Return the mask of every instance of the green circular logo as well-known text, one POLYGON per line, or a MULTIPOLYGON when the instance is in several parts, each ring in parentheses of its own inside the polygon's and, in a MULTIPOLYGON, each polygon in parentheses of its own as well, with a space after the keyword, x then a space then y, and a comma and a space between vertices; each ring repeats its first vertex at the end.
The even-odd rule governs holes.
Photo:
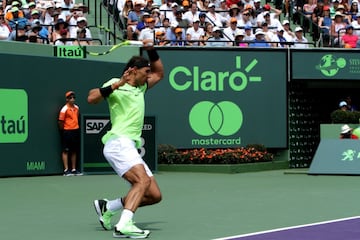
POLYGON ((338 73, 339 69, 344 68, 346 65, 346 61, 344 58, 340 58, 336 59, 332 54, 327 54, 322 57, 319 65, 316 66, 316 69, 320 70, 323 75, 329 77, 335 76, 338 73))
POLYGON ((232 102, 228 101, 222 101, 217 104, 209 101, 203 101, 194 105, 189 114, 189 121, 190 125, 194 131, 199 135, 208 136, 212 135, 216 133, 223 136, 229 136, 235 134, 239 130, 242 125, 243 119, 243 115, 240 109, 237 105, 232 102))

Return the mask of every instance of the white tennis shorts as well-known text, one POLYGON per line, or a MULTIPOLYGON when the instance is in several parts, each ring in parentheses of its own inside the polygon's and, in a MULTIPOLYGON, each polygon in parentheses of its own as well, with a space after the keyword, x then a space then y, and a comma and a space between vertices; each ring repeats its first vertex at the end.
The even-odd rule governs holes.
POLYGON ((135 146, 135 142, 129 138, 121 137, 108 140, 105 145, 103 151, 104 156, 115 171, 121 177, 134 166, 139 164, 143 164, 146 172, 149 177, 153 176, 151 171, 138 152, 135 146))

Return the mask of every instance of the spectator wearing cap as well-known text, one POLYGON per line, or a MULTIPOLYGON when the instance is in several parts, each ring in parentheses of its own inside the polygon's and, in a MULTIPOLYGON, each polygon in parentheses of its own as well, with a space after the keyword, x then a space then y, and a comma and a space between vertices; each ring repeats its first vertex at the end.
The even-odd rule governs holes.
POLYGON ((274 39, 276 35, 273 31, 269 31, 269 30, 268 26, 266 22, 263 23, 261 28, 265 35, 264 38, 266 41, 271 42, 272 40, 273 39, 274 39))
POLYGON ((232 46, 235 39, 235 37, 240 31, 241 30, 237 28, 237 25, 238 23, 236 18, 231 18, 230 21, 230 26, 224 29, 223 31, 224 37, 230 41, 232 41, 227 44, 231 46, 232 46))
POLYGON ((274 32, 275 35, 277 33, 277 29, 282 26, 281 25, 281 24, 278 19, 274 18, 271 18, 271 16, 269 12, 263 12, 264 21, 262 22, 266 22, 269 29, 269 30, 274 32))
POLYGON ((26 12, 24 8, 24 17, 28 19, 31 19, 31 14, 33 10, 36 10, 36 3, 34 2, 29 2, 27 5, 26 12))
POLYGON ((169 16, 172 10, 172 9, 171 5, 172 7, 173 0, 164 0, 165 2, 161 5, 159 9, 160 11, 160 17, 162 22, 165 19, 163 18, 168 18, 171 23, 172 18, 171 20, 169 17, 169 16))
POLYGON ((351 2, 353 1, 343 0, 339 0, 340 2, 338 3, 340 3, 337 9, 335 10, 339 11, 339 7, 342 6, 344 8, 344 12, 342 12, 343 14, 350 10, 350 2, 351 2))
POLYGON ((167 38, 170 42, 170 45, 174 46, 178 44, 176 42, 177 40, 181 40, 185 41, 186 39, 186 35, 184 30, 183 32, 183 29, 179 27, 177 22, 175 21, 171 23, 169 28, 168 29, 166 33, 166 40, 167 38))
POLYGON ((235 36, 234 45, 234 46, 243 47, 248 47, 248 43, 246 43, 244 39, 245 35, 245 34, 244 30, 239 30, 235 36))
POLYGON ((183 15, 183 19, 189 20, 188 21, 189 23, 193 23, 193 20, 199 18, 199 15, 200 13, 197 8, 196 2, 192 2, 190 6, 190 7, 189 11, 185 12, 183 15))
POLYGON ((359 4, 358 0, 354 0, 351 2, 350 9, 347 13, 349 15, 350 15, 351 22, 355 20, 356 20, 357 16, 356 16, 358 12, 359 14, 359 9, 358 4, 359 4))
POLYGON ((58 19, 54 26, 54 31, 52 32, 50 41, 56 44, 57 40, 61 38, 68 38, 70 37, 70 33, 68 31, 68 26, 69 24, 67 22, 60 18, 61 19, 58 19))
POLYGON ((270 46, 270 45, 265 39, 265 34, 262 30, 262 29, 257 28, 255 32, 255 39, 251 42, 249 43, 249 47, 260 48, 269 48, 270 46))
POLYGON ((345 101, 341 101, 339 104, 339 110, 344 111, 348 111, 347 102, 345 101))
POLYGON ((24 18, 24 14, 22 10, 18 7, 20 7, 19 2, 15 1, 14 1, 10 9, 6 12, 5 16, 5 20, 9 23, 9 21, 15 20, 13 19, 15 18, 24 18))
POLYGON ((53 13, 55 9, 53 3, 49 1, 47 1, 44 6, 45 11, 42 11, 40 18, 40 21, 45 25, 50 25, 54 22, 53 13))
POLYGON ((278 26, 277 32, 274 37, 274 38, 270 40, 274 43, 270 44, 273 46, 271 47, 279 47, 284 48, 289 47, 289 45, 284 43, 288 42, 287 41, 285 37, 284 38, 284 33, 285 31, 283 27, 281 25, 279 28, 278 26))
POLYGON ((282 26, 284 30, 284 36, 287 42, 291 42, 295 36, 294 31, 293 33, 290 27, 290 23, 289 20, 285 19, 282 22, 282 26))
POLYGON ((84 17, 78 17, 77 19, 77 23, 76 27, 71 28, 69 29, 70 33, 70 38, 77 38, 79 29, 84 29, 85 31, 85 37, 83 38, 92 39, 92 35, 90 30, 87 26, 87 19, 84 17))
POLYGON ((161 25, 160 10, 158 8, 154 8, 154 10, 153 8, 150 14, 150 18, 151 16, 155 21, 155 27, 159 28, 160 26, 161 28, 162 23, 161 25))
POLYGON ((168 41, 166 39, 165 32, 161 30, 156 30, 155 35, 155 45, 162 46, 164 46, 168 44, 168 41))
POLYGON ((208 12, 206 14, 208 21, 214 25, 214 26, 221 27, 227 23, 227 19, 221 16, 219 13, 215 12, 215 5, 214 3, 210 3, 208 8, 208 12))
POLYGON ((200 19, 198 18, 194 18, 193 20, 192 27, 188 28, 186 31, 186 38, 188 41, 188 45, 193 46, 199 46, 200 44, 200 37, 204 35, 204 31, 201 27, 200 29, 200 19))
POLYGON ((183 0, 182 3, 182 10, 184 14, 186 12, 189 11, 190 7, 190 2, 187 0, 183 0))
POLYGON ((344 15, 340 12, 336 12, 335 15, 333 22, 332 20, 331 30, 330 30, 332 42, 332 46, 339 47, 340 45, 342 36, 345 34, 345 30, 347 25, 344 21, 344 15))
POLYGON ((73 40, 73 45, 78 45, 82 46, 87 45, 92 45, 92 41, 86 38, 86 28, 78 28, 77 31, 77 35, 74 41, 73 40))
POLYGON ((230 7, 228 14, 227 19, 230 20, 230 18, 235 17, 233 18, 237 18, 238 21, 240 21, 242 17, 241 10, 237 4, 232 4, 230 7))
POLYGON ((84 13, 82 9, 79 5, 75 4, 74 4, 72 9, 70 10, 71 14, 71 16, 69 20, 65 19, 63 19, 69 23, 69 31, 73 31, 74 27, 75 29, 77 25, 78 18, 83 17, 84 17, 84 13))
POLYGON ((336 10, 340 3, 340 0, 333 0, 331 1, 330 10, 330 14, 332 18, 334 18, 336 11, 336 10))
POLYGON ((137 25, 141 22, 142 22, 144 17, 142 16, 146 13, 141 10, 143 6, 143 4, 141 1, 137 0, 136 0, 132 3, 134 3, 134 7, 133 11, 130 11, 128 16, 127 25, 127 38, 128 40, 132 40, 135 36, 134 35, 136 32, 137 25))
POLYGON ((21 11, 17 8, 19 7, 13 6, 10 11, 11 15, 8 15, 9 12, 5 15, 5 19, 12 30, 12 31, 15 30, 20 27, 24 27, 25 28, 28 24, 28 20, 22 16, 24 14, 20 15, 21 11), (9 16, 10 16, 11 19, 7 19, 6 17, 9 16))
POLYGON ((37 9, 33 9, 31 12, 30 16, 31 15, 30 19, 29 17, 29 22, 31 23, 35 20, 39 20, 40 22, 40 13, 37 9))
POLYGON ((33 21, 31 25, 31 29, 25 34, 28 36, 27 42, 38 43, 43 43, 43 40, 39 34, 42 29, 42 27, 39 20, 35 21, 33 21))
POLYGON ((0 13, 0 40, 7 40, 8 36, 9 37, 11 30, 11 28, 7 25, 5 21, 5 17, 3 13, 0 13))
MULTIPOLYGON (((282 11, 278 9, 274 8, 269 4, 265 4, 263 7, 263 11, 262 14, 258 14, 256 20, 258 27, 261 27, 261 25, 266 19, 267 13, 269 16, 269 21, 271 21, 272 23, 273 20, 276 21, 281 25, 281 24, 278 19, 282 11)), ((270 28, 270 24, 268 22, 269 26, 270 28)), ((277 25, 276 28, 278 27, 277 25)))
POLYGON ((357 12, 356 19, 357 20, 352 21, 351 25, 354 27, 354 34, 358 35, 359 39, 360 37, 360 11, 358 14, 357 12))
POLYGON ((184 34, 184 29, 180 27, 176 27, 174 30, 174 32, 175 38, 171 39, 171 46, 183 46, 187 45, 186 38, 186 36, 184 34))
POLYGON ((341 129, 340 135, 340 139, 358 139, 358 136, 354 135, 353 133, 353 129, 351 128, 346 124, 342 126, 341 129))
POLYGON ((166 13, 166 17, 169 18, 170 22, 172 22, 176 20, 176 13, 180 10, 179 5, 175 2, 174 1, 171 5, 171 11, 169 11, 166 13))
POLYGON ((226 47, 228 43, 227 42, 228 40, 223 37, 222 30, 218 27, 216 25, 213 29, 213 36, 209 38, 207 44, 205 45, 212 47, 226 47))
POLYGON ((255 35, 253 33, 252 27, 250 26, 245 26, 244 29, 245 34, 244 39, 245 41, 249 42, 254 40, 255 39, 255 35))
POLYGON ((50 40, 50 34, 48 28, 49 27, 42 26, 42 25, 39 19, 35 19, 36 18, 32 19, 31 25, 32 24, 37 24, 41 26, 41 28, 39 32, 38 31, 38 35, 42 42, 50 43, 48 42, 50 42, 49 38, 50 40))
POLYGON ((187 28, 191 25, 190 24, 188 20, 183 18, 183 15, 182 10, 177 10, 175 14, 175 20, 173 20, 177 22, 179 27, 183 28, 187 28))
POLYGON ((345 21, 347 25, 348 24, 351 23, 352 19, 351 20, 351 16, 352 15, 348 14, 348 8, 345 6, 347 5, 345 5, 341 3, 342 4, 339 4, 336 10, 336 11, 341 13, 342 15, 343 13, 344 19, 344 23, 345 21))
POLYGON ((247 10, 245 10, 242 14, 242 16, 240 20, 238 21, 237 25, 238 27, 253 26, 253 22, 251 20, 251 15, 249 11, 247 10))
MULTIPOLYGON (((61 2, 61 8, 62 12, 66 17, 71 16, 71 10, 73 9, 74 5, 74 1, 70 0, 64 0, 62 1, 61 2)), ((68 20, 67 18, 66 20, 68 20)))
POLYGON ((146 19, 146 27, 140 31, 138 38, 138 40, 142 41, 143 40, 150 40, 154 41, 155 35, 155 19, 151 17, 147 18, 146 19))
POLYGON ((325 5, 323 8, 323 15, 319 18, 318 25, 321 30, 322 37, 323 41, 323 46, 327 46, 328 48, 331 44, 330 43, 330 32, 332 21, 332 19, 330 15, 330 7, 325 5))
POLYGON ((255 15, 256 17, 264 11, 263 6, 261 6, 261 0, 254 0, 254 9, 255 15))
POLYGON ((206 18, 206 13, 200 13, 199 15, 200 23, 200 27, 204 29, 204 32, 206 27, 206 26, 208 22, 206 18))
POLYGON ((292 47, 295 48, 309 48, 308 41, 303 35, 303 29, 299 26, 295 28, 295 38, 294 36, 293 41, 294 43, 292 47))
POLYGON ((77 164, 77 155, 80 145, 80 128, 79 124, 80 110, 79 106, 75 104, 75 91, 67 91, 65 94, 66 103, 61 109, 58 116, 58 127, 61 132, 62 154, 62 160, 64 168, 64 176, 79 175, 83 175, 78 171, 76 170, 77 164))
POLYGON ((147 19, 150 18, 150 14, 146 12, 144 12, 142 17, 141 21, 137 24, 135 32, 136 36, 137 36, 136 39, 138 39, 138 37, 142 29, 143 30, 147 25, 147 19))
POLYGON ((341 47, 348 48, 356 48, 357 44, 357 43, 359 39, 358 35, 357 35, 353 33, 354 27, 352 25, 348 25, 347 27, 346 25, 346 30, 345 34, 341 37, 341 47))
POLYGON ((11 5, 8 5, 5 10, 5 17, 6 21, 14 20, 13 19, 13 11, 12 13, 13 8, 17 8, 18 9, 18 13, 17 17, 25 18, 25 15, 21 8, 21 2, 17 1, 12 1, 11 5))

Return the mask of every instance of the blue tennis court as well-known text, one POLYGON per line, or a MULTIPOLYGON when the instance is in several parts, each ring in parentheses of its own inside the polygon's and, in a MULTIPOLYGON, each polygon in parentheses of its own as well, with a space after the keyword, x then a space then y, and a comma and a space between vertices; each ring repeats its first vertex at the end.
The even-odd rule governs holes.
POLYGON ((218 240, 285 240, 350 240, 356 240, 360 239, 360 216, 356 216, 354 217, 346 218, 310 224, 295 226, 286 228, 282 228, 259 232, 223 238, 218 238, 218 240))

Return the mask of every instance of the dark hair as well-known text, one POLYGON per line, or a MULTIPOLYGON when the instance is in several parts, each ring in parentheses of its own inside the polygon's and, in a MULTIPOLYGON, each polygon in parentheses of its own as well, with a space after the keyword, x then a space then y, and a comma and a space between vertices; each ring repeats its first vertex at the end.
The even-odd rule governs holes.
POLYGON ((125 71, 132 67, 142 68, 145 67, 150 67, 150 65, 149 60, 141 56, 133 56, 128 62, 123 71, 123 75, 125 71))

